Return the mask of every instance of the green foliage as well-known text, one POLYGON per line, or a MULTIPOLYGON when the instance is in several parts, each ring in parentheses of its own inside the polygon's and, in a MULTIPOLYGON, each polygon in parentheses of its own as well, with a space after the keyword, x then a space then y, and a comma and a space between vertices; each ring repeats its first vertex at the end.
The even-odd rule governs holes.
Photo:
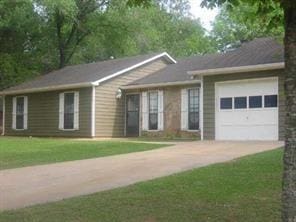
MULTIPOLYGON (((289 2, 289 0, 288 1, 276 0, 202 0, 201 6, 210 8, 219 7, 226 5, 227 9, 228 10, 235 10, 239 9, 242 5, 248 4, 248 5, 253 7, 256 8, 255 15, 257 17, 258 17, 264 21, 268 27, 273 27, 279 25, 283 25, 283 13, 282 9, 283 3, 289 2)), ((250 17, 255 14, 253 13, 254 14, 250 14, 250 17)))
POLYGON ((0 90, 13 85, 20 83, 37 75, 36 71, 34 69, 30 69, 27 65, 22 62, 22 60, 19 61, 12 55, 0 53, 0 90))
POLYGON ((34 12, 34 8, 30 0, 15 1, 3 0, 0 3, 0 13, 1 17, 0 22, 0 90, 10 86, 14 85, 32 77, 41 70, 42 62, 41 52, 39 47, 41 43, 40 38, 41 38, 40 19, 34 12))
POLYGON ((238 7, 234 10, 228 9, 227 5, 223 5, 218 16, 216 18, 213 25, 213 29, 210 34, 213 39, 213 43, 216 44, 216 48, 222 51, 228 47, 232 47, 236 43, 241 40, 251 40, 257 37, 262 37, 271 36, 278 37, 282 39, 284 34, 284 29, 283 24, 275 26, 270 26, 270 21, 276 12, 283 17, 282 11, 280 7, 276 8, 277 9, 269 14, 267 14, 263 17, 257 15, 258 9, 258 5, 252 5, 244 3, 240 3, 238 7))
POLYGON ((85 37, 91 34, 92 27, 90 27, 90 23, 93 18, 92 15, 98 13, 102 12, 102 7, 104 7, 108 4, 106 1, 88 0, 87 1, 81 0, 65 0, 61 1, 55 0, 56 1, 46 0, 36 0, 35 7, 40 17, 42 17, 46 22, 47 28, 52 31, 48 33, 50 38, 54 40, 53 42, 58 51, 59 61, 59 68, 64 67, 71 59, 76 50, 77 46, 83 41, 84 41, 85 37))
POLYGON ((87 36, 85 43, 81 44, 73 58, 72 63, 79 61, 90 62, 103 59, 107 59, 111 57, 115 58, 139 54, 143 54, 152 52, 167 51, 174 56, 180 57, 214 51, 204 29, 198 20, 192 20, 187 17, 179 16, 179 13, 174 14, 168 13, 166 9, 156 3, 147 8, 140 7, 128 8, 124 1, 114 1, 109 5, 107 13, 99 15, 100 19, 95 19, 97 27, 92 35, 87 36))

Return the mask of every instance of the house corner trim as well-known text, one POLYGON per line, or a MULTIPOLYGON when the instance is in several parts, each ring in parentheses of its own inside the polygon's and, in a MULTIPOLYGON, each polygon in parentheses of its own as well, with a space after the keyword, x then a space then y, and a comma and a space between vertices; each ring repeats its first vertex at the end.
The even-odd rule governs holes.
POLYGON ((95 126, 96 122, 95 119, 96 121, 95 115, 96 97, 95 99, 96 95, 96 86, 92 86, 92 92, 91 107, 91 137, 95 137, 95 126))

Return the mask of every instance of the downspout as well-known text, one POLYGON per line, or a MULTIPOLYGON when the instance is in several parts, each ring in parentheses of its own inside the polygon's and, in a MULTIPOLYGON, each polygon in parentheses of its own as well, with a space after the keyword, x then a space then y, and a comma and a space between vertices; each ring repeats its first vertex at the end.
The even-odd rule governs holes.
POLYGON ((200 132, 201 140, 204 140, 204 120, 203 115, 204 117, 203 112, 203 103, 204 97, 203 99, 204 93, 204 89, 203 78, 204 80, 203 76, 200 76, 201 80, 200 95, 200 113, 199 111, 200 115, 199 114, 200 122, 200 132))
POLYGON ((92 93, 91 108, 91 137, 95 137, 96 135, 95 131, 96 119, 95 111, 96 109, 95 110, 96 102, 96 87, 94 84, 92 87, 92 93))

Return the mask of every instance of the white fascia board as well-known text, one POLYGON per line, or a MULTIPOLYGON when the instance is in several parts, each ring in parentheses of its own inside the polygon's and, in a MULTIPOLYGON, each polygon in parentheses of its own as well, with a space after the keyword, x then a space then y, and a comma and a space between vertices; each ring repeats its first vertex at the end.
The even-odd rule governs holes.
POLYGON ((173 63, 177 63, 177 61, 172 58, 167 52, 163 52, 163 53, 157 55, 141 62, 127 68, 119 71, 117 72, 100 79, 94 82, 92 82, 92 84, 96 84, 98 85, 103 82, 118 76, 132 70, 144 65, 148 63, 158 59, 162 57, 166 58, 169 61, 173 63))
POLYGON ((6 91, 0 92, 0 96, 3 95, 8 95, 23 94, 39 92, 52 91, 67 89, 80 88, 87 87, 96 86, 95 84, 88 82, 85 83, 73 84, 60 85, 56 86, 54 86, 44 87, 28 89, 18 90, 6 91))
POLYGON ((91 137, 95 137, 96 135, 95 131, 96 129, 95 130, 96 122, 96 87, 94 86, 92 86, 92 95, 91 102, 92 100, 91 115, 91 137))
POLYGON ((272 63, 268 64, 252 65, 247 66, 229 67, 224 68, 208 69, 203 70, 189 71, 188 74, 194 76, 200 75, 203 76, 217 75, 220 74, 227 74, 240 73, 247 72, 264 71, 271 70, 284 69, 285 67, 285 63, 283 62, 279 62, 281 63, 272 63))
POLYGON ((161 83, 145 84, 134 85, 122 86, 120 88, 125 90, 126 89, 133 89, 148 88, 163 87, 170 86, 185 85, 189 85, 199 83, 201 83, 201 80, 190 80, 186 81, 172 82, 161 83))

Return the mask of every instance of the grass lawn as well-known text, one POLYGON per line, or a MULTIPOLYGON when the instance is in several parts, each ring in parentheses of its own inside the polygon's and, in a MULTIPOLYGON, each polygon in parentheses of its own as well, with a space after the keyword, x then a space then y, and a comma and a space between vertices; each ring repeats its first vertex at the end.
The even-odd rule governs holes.
POLYGON ((164 147, 164 145, 156 144, 134 143, 114 141, 115 142, 107 141, 81 141, 66 139, 21 138, 11 137, 0 137, 0 170, 4 169, 35 165, 66 161, 83 159, 107 156, 148 150, 164 147))
POLYGON ((13 211, 0 212, 0 221, 11 222, 19 221, 66 222, 80 221, 95 222, 157 222, 161 221, 174 222, 187 222, 224 221, 235 222, 239 221, 246 222, 265 222, 280 221, 280 199, 282 164, 282 149, 275 150, 246 157, 223 164, 218 164, 146 182, 140 183, 127 187, 66 200, 13 211))

